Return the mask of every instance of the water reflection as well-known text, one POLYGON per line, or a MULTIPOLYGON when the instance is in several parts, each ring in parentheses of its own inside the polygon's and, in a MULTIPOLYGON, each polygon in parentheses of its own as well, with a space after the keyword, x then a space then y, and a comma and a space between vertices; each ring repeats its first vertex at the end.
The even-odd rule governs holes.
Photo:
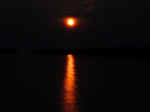
POLYGON ((75 69, 75 60, 73 55, 69 54, 68 56, 67 54, 66 71, 63 84, 63 89, 62 93, 63 91, 62 95, 63 94, 62 98, 63 96, 62 100, 63 98, 62 105, 63 103, 62 107, 63 105, 62 111, 65 112, 80 112, 78 111, 77 98, 78 98, 77 89, 76 78, 77 80, 75 69))

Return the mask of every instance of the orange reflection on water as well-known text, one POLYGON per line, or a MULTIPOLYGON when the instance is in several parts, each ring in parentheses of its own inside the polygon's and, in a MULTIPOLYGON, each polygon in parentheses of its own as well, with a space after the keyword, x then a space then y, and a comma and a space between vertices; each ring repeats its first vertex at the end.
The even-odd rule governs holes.
POLYGON ((68 56, 67 54, 67 60, 66 71, 64 80, 63 95, 63 112, 78 112, 77 103, 77 94, 76 87, 77 89, 76 81, 75 64, 75 60, 73 56, 74 55, 69 54, 68 56))

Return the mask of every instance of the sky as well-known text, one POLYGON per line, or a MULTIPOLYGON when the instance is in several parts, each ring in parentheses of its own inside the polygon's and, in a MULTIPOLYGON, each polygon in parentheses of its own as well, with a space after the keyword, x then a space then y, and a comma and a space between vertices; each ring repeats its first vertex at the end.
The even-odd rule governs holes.
POLYGON ((149 47, 149 16, 149 8, 148 4, 137 0, 136 1, 122 0, 76 0, 43 0, 7 0, 3 1, 0 1, 0 12, 1 16, 0 21, 0 47, 3 48, 19 47, 40 48, 101 48, 138 48, 149 47), (72 30, 68 29, 66 30, 61 22, 62 17, 73 16, 79 18, 80 22, 80 26, 77 28, 72 30))

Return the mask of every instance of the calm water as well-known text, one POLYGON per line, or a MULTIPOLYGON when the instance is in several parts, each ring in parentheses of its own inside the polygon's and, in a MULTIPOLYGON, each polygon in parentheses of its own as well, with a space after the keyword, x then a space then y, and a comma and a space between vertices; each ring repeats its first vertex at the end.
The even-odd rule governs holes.
POLYGON ((104 59, 103 57, 93 56, 92 57, 76 55, 68 54, 70 55, 64 55, 38 56, 40 55, 27 56, 19 57, 17 60, 17 73, 16 77, 17 81, 17 92, 20 88, 23 89, 23 97, 22 102, 25 102, 24 106, 28 108, 28 107, 32 107, 34 111, 34 109, 46 111, 46 110, 50 111, 52 110, 58 112, 84 112, 91 111, 98 108, 100 104, 103 105, 104 97, 104 59))
POLYGON ((62 94, 61 92, 62 96, 61 95, 62 99, 61 104, 62 108, 62 112, 79 112, 79 104, 78 106, 79 97, 78 99, 79 95, 77 80, 77 76, 75 68, 75 59, 73 55, 67 55, 66 58, 67 56, 66 62, 67 60, 66 65, 66 70, 62 88, 62 94))
MULTIPOLYGON (((18 56, 16 59, 16 56, 1 56, 1 62, 5 69, 0 69, 2 70, 7 80, 4 80, 3 85, 5 88, 5 90, 1 92, 5 93, 5 99, 2 103, 8 107, 4 110, 10 109, 20 112, 24 111, 28 111, 59 112, 99 112, 104 110, 107 105, 109 105, 109 108, 117 110, 118 106, 126 106, 119 102, 128 101, 128 104, 132 105, 129 98, 132 94, 132 98, 136 95, 132 93, 134 87, 140 87, 140 85, 136 85, 139 83, 132 84, 134 85, 130 91, 128 89, 132 86, 127 84, 133 81, 133 80, 137 80, 137 74, 143 74, 149 73, 149 60, 138 60, 133 57, 111 57, 95 56, 79 55, 75 55, 69 54, 71 55, 30 55, 18 56), (113 89, 107 89, 104 93, 104 73, 106 78, 107 76, 111 77, 106 81, 106 86, 113 89), (16 63, 16 66, 13 65, 16 63), (111 83, 107 83, 109 81, 111 83), (113 80, 116 79, 117 81, 113 80)), ((134 101, 138 100, 136 97, 134 101)), ((126 107, 122 107, 123 110, 126 107)))

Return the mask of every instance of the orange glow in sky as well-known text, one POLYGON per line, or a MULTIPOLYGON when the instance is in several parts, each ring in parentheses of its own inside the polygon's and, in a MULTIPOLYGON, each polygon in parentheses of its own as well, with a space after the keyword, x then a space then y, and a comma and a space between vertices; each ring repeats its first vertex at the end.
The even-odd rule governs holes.
POLYGON ((67 22, 67 24, 71 26, 75 24, 74 20, 72 19, 68 19, 67 22))
POLYGON ((73 17, 69 17, 65 18, 65 25, 68 27, 75 27, 77 24, 77 19, 73 17))

